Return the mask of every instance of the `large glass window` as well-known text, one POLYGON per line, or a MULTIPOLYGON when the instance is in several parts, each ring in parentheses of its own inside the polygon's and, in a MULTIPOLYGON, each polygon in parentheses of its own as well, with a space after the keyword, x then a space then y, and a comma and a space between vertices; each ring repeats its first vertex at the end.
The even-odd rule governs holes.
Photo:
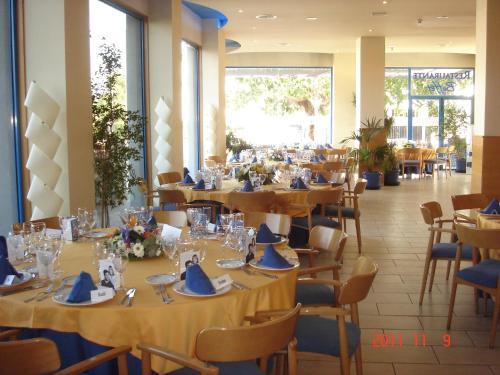
POLYGON ((285 144, 322 144, 331 142, 332 130, 331 96, 332 84, 332 68, 241 68, 232 67, 226 69, 226 117, 227 131, 233 132, 236 136, 254 145, 285 144))

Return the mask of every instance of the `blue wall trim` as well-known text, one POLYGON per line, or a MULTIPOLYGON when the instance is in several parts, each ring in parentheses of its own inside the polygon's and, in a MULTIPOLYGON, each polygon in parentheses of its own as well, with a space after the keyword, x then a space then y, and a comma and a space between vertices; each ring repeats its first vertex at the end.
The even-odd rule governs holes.
POLYGON ((228 18, 224 14, 217 10, 198 4, 187 1, 183 1, 183 4, 187 7, 202 19, 217 19, 217 24, 219 29, 223 28, 228 22, 228 18))

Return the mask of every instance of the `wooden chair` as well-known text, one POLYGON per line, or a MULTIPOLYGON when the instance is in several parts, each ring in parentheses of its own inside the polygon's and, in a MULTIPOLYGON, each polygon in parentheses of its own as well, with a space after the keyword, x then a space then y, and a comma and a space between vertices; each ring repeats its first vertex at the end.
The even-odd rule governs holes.
POLYGON ((155 198, 159 198, 159 195, 157 191, 150 191, 147 183, 146 180, 145 180, 141 178, 138 185, 139 189, 143 195, 144 197, 145 202, 147 206, 154 206, 153 202, 155 198))
POLYGON ((290 204, 290 207, 302 208, 307 210, 307 216, 299 217, 292 217, 292 226, 307 230, 310 232, 313 227, 317 225, 321 225, 333 228, 337 228, 341 227, 341 215, 339 211, 338 221, 333 220, 325 215, 325 210, 328 205, 339 205, 342 199, 343 190, 342 186, 325 190, 311 190, 307 192, 306 204, 290 204), (319 204, 320 207, 319 214, 314 211, 319 204))
MULTIPOLYGON (((475 291, 481 290, 483 294, 493 296, 495 300, 491 331, 490 334, 489 347, 494 348, 496 333, 500 315, 500 260, 490 259, 486 259, 467 268, 460 269, 460 263, 462 259, 464 243, 469 244, 473 249, 475 259, 479 258, 479 248, 486 249, 485 254, 489 254, 487 250, 497 248, 500 243, 500 229, 480 229, 472 227, 466 224, 456 223, 456 229, 458 240, 458 249, 456 255, 452 290, 451 292, 447 325, 448 331, 451 327, 451 323, 457 288, 459 284, 473 287, 475 291)), ((476 303, 476 312, 478 307, 476 303)))
POLYGON ((154 211, 153 215, 158 223, 168 224, 169 225, 180 228, 186 227, 188 223, 187 219, 187 215, 185 211, 154 211))
POLYGON ((264 223, 268 226, 272 233, 287 237, 288 237, 290 231, 291 223, 291 217, 288 215, 275 213, 261 212, 245 212, 245 226, 259 228, 262 223, 264 223))
POLYGON ((348 153, 349 152, 345 149, 326 149, 325 151, 327 155, 329 155, 333 156, 332 159, 332 160, 334 159, 338 160, 344 158, 348 153))
POLYGON ((197 371, 202 375, 257 373, 265 374, 267 369, 267 358, 273 353, 286 348, 288 356, 288 365, 289 375, 297 374, 296 357, 296 342, 294 335, 296 324, 300 309, 300 303, 295 308, 284 313, 275 315, 275 319, 252 325, 233 328, 207 328, 199 332, 196 338, 194 350, 194 357, 189 357, 183 354, 173 352, 159 347, 141 343, 137 346, 142 352, 142 375, 151 375, 151 355, 156 355, 168 360, 197 371), (259 366, 251 360, 260 359, 259 366))
POLYGON ((176 210, 185 210, 188 208, 193 208, 210 207, 212 212, 212 222, 215 222, 216 215, 217 209, 220 207, 216 204, 213 204, 204 202, 196 203, 188 203, 184 195, 181 190, 169 190, 163 189, 159 191, 160 208, 164 209, 166 204, 172 204, 176 206, 176 210))
MULTIPOLYGON (((48 218, 38 219, 30 221, 28 222, 31 223, 41 222, 45 223, 46 227, 46 228, 55 229, 60 229, 59 217, 50 217, 48 218)), ((12 225, 12 229, 14 234, 19 234, 23 229, 23 224, 25 223, 16 223, 12 225)))
MULTIPOLYGON (((431 176, 434 177, 434 174, 436 162, 436 152, 434 149, 430 149, 424 148, 426 149, 422 149, 423 173, 424 177, 425 177, 428 170, 430 168, 431 176)), ((439 170, 437 170, 438 178, 439 176, 439 170)))
MULTIPOLYGON (((428 244, 419 300, 419 304, 422 304, 428 277, 430 265, 432 261, 432 267, 429 284, 429 292, 431 292, 433 284, 436 266, 438 260, 448 260, 447 268, 446 279, 448 281, 451 266, 451 262, 455 259, 457 250, 457 244, 452 241, 447 243, 441 241, 441 237, 442 233, 449 233, 453 237, 454 229, 447 229, 443 228, 443 224, 448 223, 453 223, 453 219, 442 219, 443 214, 441 206, 438 202, 432 201, 420 205, 420 209, 425 223, 429 225, 429 231, 430 231, 428 244)), ((464 257, 468 260, 472 260, 472 249, 468 246, 464 248, 464 257)))
MULTIPOLYGON (((420 148, 403 148, 397 151, 397 157, 400 163, 402 170, 402 174, 404 178, 405 172, 406 167, 412 168, 410 167, 416 167, 418 175, 420 180, 423 168, 422 151, 420 148)), ((410 175, 411 177, 411 170, 410 175)))
POLYGON ((182 181, 182 177, 180 173, 178 172, 164 172, 166 173, 161 173, 157 175, 158 179, 160 185, 170 184, 180 182, 182 181))
POLYGON ((229 193, 227 206, 230 210, 232 212, 236 210, 246 213, 249 212, 271 212, 274 210, 275 202, 275 191, 244 192, 234 191, 229 193))
POLYGON ((439 166, 443 166, 445 177, 447 177, 447 170, 451 178, 451 158, 450 147, 439 147, 435 149, 435 166, 438 177, 439 177, 439 166))
POLYGON ((355 224, 358 248, 359 255, 361 253, 362 243, 360 219, 361 213, 359 207, 359 195, 363 193, 365 190, 367 183, 366 179, 358 179, 352 191, 348 190, 344 192, 341 206, 335 205, 329 205, 326 209, 326 215, 330 217, 339 217, 339 207, 341 212, 340 215, 343 220, 343 230, 346 231, 346 219, 350 219, 354 220, 355 224), (345 204, 347 199, 349 201, 349 205, 345 204))
POLYGON ((355 159, 353 158, 347 158, 345 161, 344 167, 346 175, 345 177, 345 181, 347 185, 348 190, 350 191, 351 189, 351 185, 352 173, 354 169, 355 165, 355 159))
MULTIPOLYGON (((27 375, 49 374, 62 375, 70 375, 83 373, 102 364, 111 360, 117 359, 118 367, 118 374, 123 375, 128 375, 127 358, 127 354, 132 349, 127 346, 121 346, 104 352, 61 370, 57 371, 61 367, 61 362, 56 344, 51 340, 44 338, 34 338, 36 339, 18 340, 0 342, 0 372, 4 375, 16 375, 20 374, 27 375)), ((13 335, 12 330, 10 335, 13 335)))
POLYGON ((330 172, 334 171, 337 172, 342 170, 345 168, 344 163, 345 162, 339 161, 327 161, 323 163, 322 164, 322 170, 330 172))
POLYGON ((215 162, 216 164, 220 164, 225 165, 226 163, 226 159, 217 155, 211 155, 207 157, 207 160, 211 160, 215 162))
POLYGON ((483 209, 488 205, 489 201, 488 197, 482 193, 476 193, 472 194, 455 195, 451 196, 452 204, 454 211, 460 210, 467 209, 476 209, 474 208, 483 209))

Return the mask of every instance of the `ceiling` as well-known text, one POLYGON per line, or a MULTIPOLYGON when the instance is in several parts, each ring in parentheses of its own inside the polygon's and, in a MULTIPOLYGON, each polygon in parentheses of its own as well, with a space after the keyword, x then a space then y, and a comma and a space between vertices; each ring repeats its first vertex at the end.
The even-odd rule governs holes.
POLYGON ((356 38, 360 36, 386 36, 386 52, 430 52, 475 53, 475 0, 387 0, 387 4, 383 5, 383 0, 195 0, 196 2, 220 11, 228 17, 229 21, 224 28, 227 37, 238 41, 242 46, 238 52, 304 52, 331 53, 354 52, 356 38), (261 14, 271 14, 278 17, 273 20, 259 20, 255 17, 261 14), (386 15, 372 15, 372 12, 386 12, 386 15), (305 17, 318 17, 318 20, 306 20, 305 17), (439 20, 439 16, 448 16, 439 20))

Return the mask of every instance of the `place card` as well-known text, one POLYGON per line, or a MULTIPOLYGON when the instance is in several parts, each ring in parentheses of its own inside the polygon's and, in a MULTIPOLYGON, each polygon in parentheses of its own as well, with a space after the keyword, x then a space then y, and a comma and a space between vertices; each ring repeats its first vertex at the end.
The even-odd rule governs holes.
POLYGON ((181 236, 182 230, 182 229, 171 226, 167 224, 162 224, 163 226, 161 235, 163 239, 167 242, 174 242, 181 236))
POLYGON ((225 274, 223 275, 218 277, 211 280, 212 284, 216 290, 221 290, 230 285, 232 285, 233 281, 229 274, 225 274))
POLYGON ((65 218, 62 220, 63 230, 63 236, 65 240, 70 241, 77 241, 78 239, 78 222, 76 217, 68 217, 70 218, 65 218))
POLYGON ((215 232, 216 230, 216 225, 212 223, 208 223, 207 226, 207 230, 210 232, 215 232))
POLYGON ((91 302, 100 302, 108 300, 113 298, 114 296, 114 291, 112 288, 108 287, 100 287, 96 290, 92 290, 91 293, 91 302))

